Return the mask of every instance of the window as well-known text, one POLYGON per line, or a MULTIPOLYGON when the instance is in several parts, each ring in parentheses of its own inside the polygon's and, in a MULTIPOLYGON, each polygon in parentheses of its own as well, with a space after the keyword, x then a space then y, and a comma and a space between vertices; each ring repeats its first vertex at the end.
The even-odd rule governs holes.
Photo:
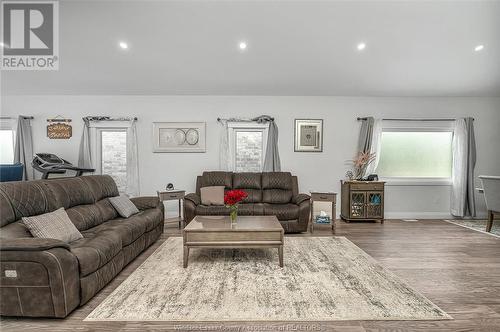
POLYGON ((127 149, 126 142, 127 134, 125 130, 113 129, 99 129, 99 136, 100 159, 98 165, 101 174, 106 174, 112 176, 117 185, 119 192, 124 192, 126 188, 127 176, 127 155, 126 151, 127 149))
POLYGON ((449 128, 427 128, 384 128, 381 135, 380 154, 380 159, 375 172, 381 177, 390 178, 410 178, 436 180, 450 179, 452 170, 452 145, 453 131, 449 128))
POLYGON ((241 122, 243 123, 229 123, 229 141, 233 170, 237 172, 261 172, 263 168, 264 159, 267 140, 268 124, 247 123, 241 122))
POLYGON ((14 148, 15 140, 14 121, 7 120, 1 120, 0 125, 0 164, 14 164, 14 148))

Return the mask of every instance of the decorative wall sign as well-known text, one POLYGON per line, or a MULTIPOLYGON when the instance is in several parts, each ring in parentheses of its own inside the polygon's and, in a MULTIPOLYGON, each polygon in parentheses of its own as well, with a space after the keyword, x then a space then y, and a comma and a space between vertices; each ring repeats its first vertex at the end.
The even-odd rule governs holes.
POLYGON ((203 122, 153 122, 153 152, 206 152, 206 147, 205 142, 206 124, 203 122))
POLYGON ((295 119, 294 152, 323 152, 323 119, 295 119))
POLYGON ((47 119, 48 124, 47 127, 47 137, 51 139, 68 139, 72 137, 72 126, 68 123, 72 121, 71 119, 65 119, 57 117, 53 119, 47 119))

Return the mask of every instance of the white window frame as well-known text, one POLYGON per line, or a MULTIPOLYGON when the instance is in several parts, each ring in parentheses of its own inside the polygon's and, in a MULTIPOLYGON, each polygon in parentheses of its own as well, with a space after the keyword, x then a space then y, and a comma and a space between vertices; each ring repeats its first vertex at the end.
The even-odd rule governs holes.
MULTIPOLYGON (((17 119, 11 118, 3 118, 5 119, 0 119, 0 130, 11 130, 12 132, 12 149, 15 155, 15 145, 17 126, 17 119)), ((14 163, 14 160, 11 162, 14 163)))
POLYGON ((269 124, 265 123, 261 124, 253 122, 228 122, 229 138, 229 147, 231 166, 231 171, 236 171, 236 146, 237 132, 241 131, 246 132, 262 132, 262 147, 261 172, 264 165, 264 160, 266 152, 269 124))
MULTIPOLYGON (((381 136, 383 132, 451 132, 453 139, 454 125, 454 121, 439 121, 435 122, 429 121, 421 122, 417 127, 414 122, 408 123, 401 121, 389 121, 382 123, 382 127, 381 136)), ((391 186, 452 186, 452 178, 450 177, 384 177, 381 176, 379 179, 386 182, 386 185, 391 186)), ((374 173, 378 173, 376 169, 374 173)))

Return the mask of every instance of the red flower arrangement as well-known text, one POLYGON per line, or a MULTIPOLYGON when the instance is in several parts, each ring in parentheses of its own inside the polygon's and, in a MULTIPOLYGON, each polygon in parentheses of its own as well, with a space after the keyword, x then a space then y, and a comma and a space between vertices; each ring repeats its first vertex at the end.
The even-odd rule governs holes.
POLYGON ((225 193, 224 198, 224 203, 228 206, 236 205, 237 204, 243 200, 248 196, 246 192, 242 190, 230 190, 225 193))
POLYGON ((244 200, 247 196, 248 196, 246 192, 242 190, 230 190, 225 193, 224 198, 224 202, 226 206, 230 209, 230 218, 232 223, 236 223, 237 211, 238 213, 238 208, 237 204, 244 200))

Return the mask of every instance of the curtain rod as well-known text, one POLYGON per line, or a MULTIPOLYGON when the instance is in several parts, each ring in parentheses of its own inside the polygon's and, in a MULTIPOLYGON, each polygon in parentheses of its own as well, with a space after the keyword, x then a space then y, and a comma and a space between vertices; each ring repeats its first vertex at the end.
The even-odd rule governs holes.
MULTIPOLYGON (((1 118, 0 116, 0 119, 17 119, 17 117, 2 116, 1 118)), ((34 117, 32 116, 23 116, 24 119, 34 119, 34 117)))
POLYGON ((104 117, 95 117, 89 116, 91 117, 84 117, 83 119, 89 118, 90 121, 122 121, 133 120, 137 121, 139 119, 136 117, 131 118, 127 117, 118 118, 104 117))
MULTIPOLYGON (((455 121, 458 119, 456 118, 433 118, 435 119, 429 118, 384 118, 381 120, 388 121, 455 121)), ((357 120, 365 120, 368 118, 364 117, 358 117, 357 120)), ((474 120, 474 118, 471 119, 474 120)))
MULTIPOLYGON (((232 118, 226 119, 218 117, 217 120, 219 122, 224 120, 230 122, 254 122, 257 120, 251 119, 240 119, 232 118)), ((270 120, 273 121, 274 121, 274 117, 270 117, 270 120)))

